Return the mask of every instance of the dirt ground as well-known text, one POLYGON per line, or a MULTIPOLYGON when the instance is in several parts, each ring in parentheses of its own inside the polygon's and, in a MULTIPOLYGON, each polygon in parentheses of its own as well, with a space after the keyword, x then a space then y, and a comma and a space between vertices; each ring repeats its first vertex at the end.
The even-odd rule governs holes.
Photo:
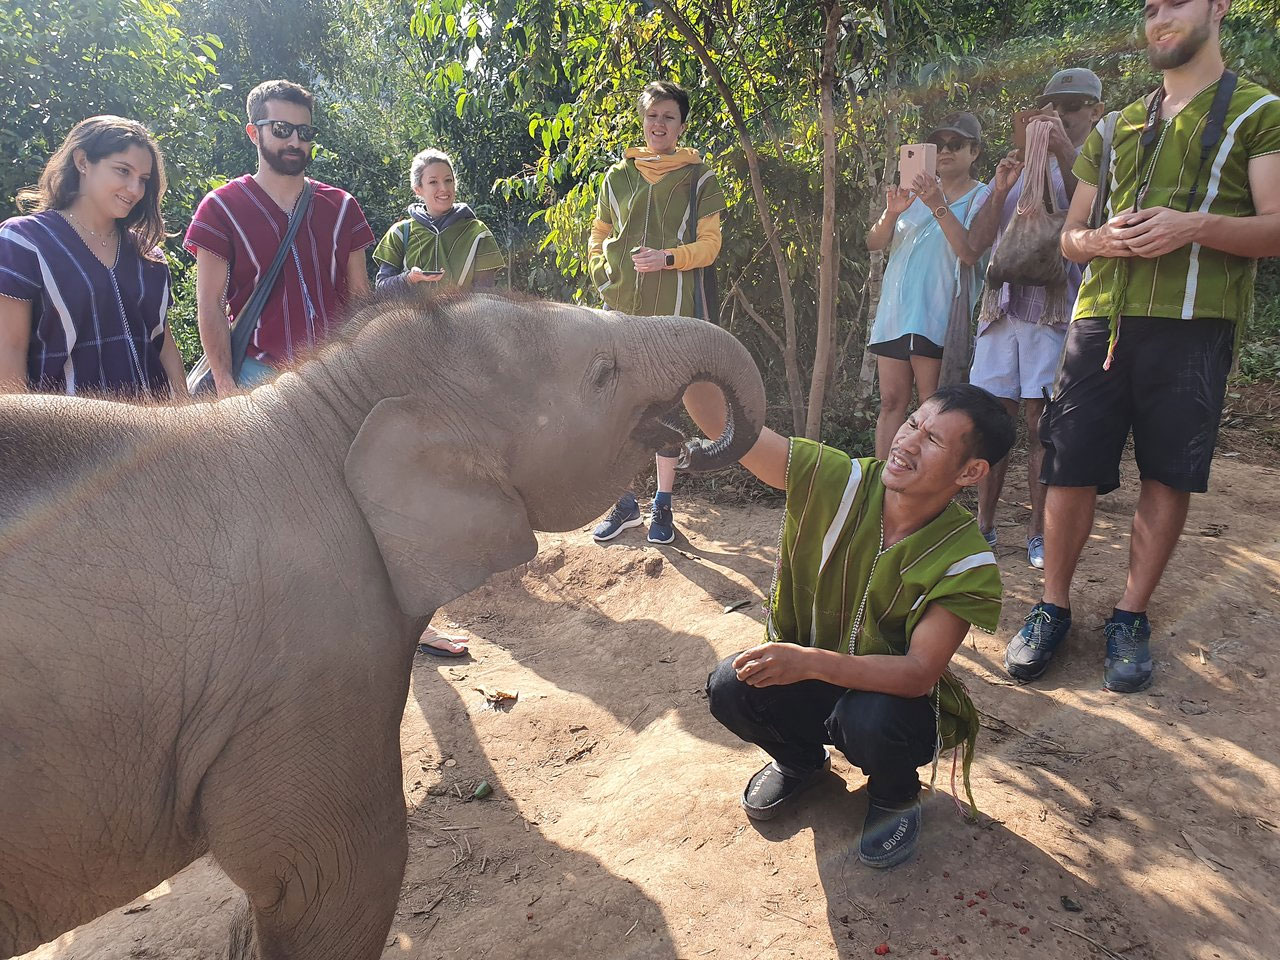
MULTIPOLYGON (((778 504, 725 507, 676 498, 681 536, 671 548, 652 547, 634 529, 606 548, 593 545, 586 532, 543 537, 539 558, 453 604, 436 620, 470 634, 475 659, 454 663, 418 656, 403 725, 404 787, 410 822, 410 861, 385 958, 764 960, 870 957, 883 941, 896 957, 1260 960, 1280 943, 1280 704, 1275 639, 1280 633, 1280 478, 1274 448, 1227 433, 1208 496, 1196 498, 1183 541, 1150 612, 1157 631, 1157 682, 1149 692, 1125 698, 1101 690, 1102 620, 1120 591, 1137 476, 1130 463, 1123 490, 1103 499, 1077 581, 1074 631, 1049 676, 1033 687, 1012 686, 999 669, 1004 643, 1037 595, 1039 581, 1022 551, 1026 483, 1012 468, 1000 532, 1006 603, 999 636, 973 635, 955 663, 985 719, 972 779, 983 816, 978 826, 963 822, 951 801, 947 761, 927 802, 925 836, 914 861, 883 874, 861 867, 854 852, 864 807, 863 777, 838 756, 830 779, 781 819, 757 827, 745 819, 737 798, 761 756, 726 735, 707 713, 702 684, 717 660, 757 641, 778 533, 778 504), (519 692, 510 710, 491 710, 477 687, 519 692), (480 780, 493 785, 491 798, 470 799, 480 780)), ((150 894, 29 954, 44 960, 219 957, 235 891, 213 864, 200 861, 150 894)))

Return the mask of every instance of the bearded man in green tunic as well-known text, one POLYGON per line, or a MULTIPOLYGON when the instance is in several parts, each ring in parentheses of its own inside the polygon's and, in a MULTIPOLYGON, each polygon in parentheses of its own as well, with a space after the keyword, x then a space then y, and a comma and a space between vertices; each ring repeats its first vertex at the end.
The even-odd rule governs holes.
MULTIPOLYGON (((979 719, 963 687, 946 668, 972 625, 990 633, 997 629, 1003 590, 996 560, 971 514, 952 500, 962 489, 976 485, 1007 453, 1015 437, 1013 422, 994 395, 967 384, 940 389, 910 416, 894 438, 887 460, 857 459, 814 441, 783 437, 766 428, 742 464, 767 484, 786 490, 787 500, 763 643, 725 660, 709 676, 707 691, 711 713, 738 737, 758 745, 773 758, 747 782, 741 803, 750 818, 772 819, 831 765, 826 745, 834 745, 868 776, 868 805, 858 857, 871 867, 892 867, 912 855, 922 827, 918 770, 949 747, 963 751, 965 787, 972 807, 969 772, 979 719)), ((686 392, 685 404, 700 428, 718 437, 724 408, 716 387, 697 385, 686 392)))

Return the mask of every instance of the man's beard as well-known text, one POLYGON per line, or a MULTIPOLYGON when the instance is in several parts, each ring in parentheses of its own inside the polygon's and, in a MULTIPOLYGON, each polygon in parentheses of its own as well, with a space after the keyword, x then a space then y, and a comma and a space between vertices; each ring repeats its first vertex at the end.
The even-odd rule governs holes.
POLYGON ((1176 69, 1185 65, 1199 52, 1209 38, 1210 30, 1210 21, 1207 16, 1204 22, 1195 26, 1187 36, 1168 50, 1158 52, 1153 46, 1148 46, 1148 57, 1150 65, 1155 69, 1162 70, 1176 69))
POLYGON ((302 173, 311 161, 311 150, 307 149, 286 148, 280 151, 272 151, 262 147, 260 151, 264 161, 276 173, 287 176, 296 176, 302 173))

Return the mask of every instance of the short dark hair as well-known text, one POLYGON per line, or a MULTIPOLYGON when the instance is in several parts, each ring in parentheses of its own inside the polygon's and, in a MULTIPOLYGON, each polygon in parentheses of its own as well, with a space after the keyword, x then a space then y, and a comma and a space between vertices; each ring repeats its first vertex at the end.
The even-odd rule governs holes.
POLYGON ((638 109, 642 115, 653 102, 664 100, 670 100, 676 103, 680 111, 681 124, 686 124, 690 106, 689 96, 682 87, 672 81, 661 80, 651 82, 645 86, 638 100, 638 109))
POLYGON ((246 99, 246 111, 249 123, 254 123, 266 119, 266 103, 271 100, 280 100, 305 107, 310 111, 314 110, 314 95, 302 86, 286 80, 272 80, 261 83, 251 90, 246 99))
POLYGON ((985 460, 992 466, 1006 457, 1016 438, 1016 430, 1013 420, 999 399, 985 389, 969 384, 956 384, 938 388, 925 403, 934 403, 938 412, 960 411, 971 420, 970 443, 970 456, 985 460))

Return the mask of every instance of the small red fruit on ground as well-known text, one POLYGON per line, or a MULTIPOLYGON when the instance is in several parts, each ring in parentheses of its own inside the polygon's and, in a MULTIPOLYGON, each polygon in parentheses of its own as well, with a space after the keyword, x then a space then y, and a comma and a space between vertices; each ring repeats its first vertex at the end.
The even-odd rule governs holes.
POLYGON ((1019 934, 1025 935, 1029 933, 1029 927, 1024 926, 1019 928, 1019 934))
POLYGON ((874 952, 877 956, 884 956, 891 953, 890 947, 887 943, 883 943, 875 947, 874 952))

